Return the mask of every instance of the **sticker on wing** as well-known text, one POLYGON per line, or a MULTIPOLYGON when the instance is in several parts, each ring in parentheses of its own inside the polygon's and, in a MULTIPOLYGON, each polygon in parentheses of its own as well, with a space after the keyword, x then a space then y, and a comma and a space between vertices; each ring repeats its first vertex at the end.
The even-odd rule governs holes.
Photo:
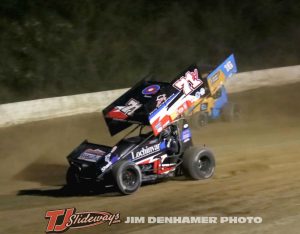
POLYGON ((190 94, 203 84, 203 81, 199 78, 198 73, 198 69, 196 68, 192 71, 187 71, 184 76, 182 76, 177 80, 173 83, 173 87, 180 91, 182 91, 185 95, 189 95, 190 94))
POLYGON ((141 103, 136 100, 132 98, 124 105, 126 106, 117 106, 108 112, 106 116, 113 119, 117 119, 124 120, 133 115, 135 111, 139 109, 142 105, 141 103))
POLYGON ((172 94, 168 99, 152 112, 150 113, 149 118, 149 123, 151 124, 154 134, 155 135, 159 134, 163 129, 165 127, 172 121, 168 112, 168 107, 173 100, 180 94, 178 93, 176 94, 172 94))
POLYGON ((190 108, 201 98, 206 95, 204 85, 205 85, 198 75, 198 69, 195 67, 191 68, 181 76, 172 82, 172 86, 178 91, 172 94, 158 109, 151 113, 149 117, 149 121, 152 127, 153 131, 155 135, 159 134, 167 125, 171 123, 186 112, 190 108))

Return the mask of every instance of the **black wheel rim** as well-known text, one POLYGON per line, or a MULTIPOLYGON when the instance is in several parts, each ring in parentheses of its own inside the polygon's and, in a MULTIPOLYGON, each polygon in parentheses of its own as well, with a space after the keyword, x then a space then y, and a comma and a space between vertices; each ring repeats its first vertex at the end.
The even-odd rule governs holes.
POLYGON ((211 160, 206 156, 202 156, 202 157, 200 156, 196 162, 196 166, 198 167, 199 171, 205 174, 210 174, 212 170, 211 164, 211 160))
POLYGON ((138 178, 137 172, 136 171, 131 169, 129 169, 125 170, 122 174, 122 180, 125 186, 130 189, 130 188, 134 188, 137 182, 138 178))

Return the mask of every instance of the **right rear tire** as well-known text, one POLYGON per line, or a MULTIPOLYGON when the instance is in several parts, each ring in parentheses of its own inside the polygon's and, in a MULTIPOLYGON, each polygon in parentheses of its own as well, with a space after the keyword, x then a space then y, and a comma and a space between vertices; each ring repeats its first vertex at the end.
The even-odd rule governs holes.
POLYGON ((204 112, 200 112, 196 113, 193 117, 192 115, 193 126, 197 129, 199 129, 207 125, 208 123, 208 113, 204 112))
POLYGON ((215 167, 215 161, 213 153, 208 149, 199 147, 191 147, 185 151, 183 158, 182 168, 185 176, 191 178, 195 180, 207 179, 211 177, 214 173, 215 167))
POLYGON ((231 122, 235 121, 240 119, 240 109, 238 105, 234 103, 230 103, 230 102, 223 107, 222 112, 222 118, 224 121, 231 122))

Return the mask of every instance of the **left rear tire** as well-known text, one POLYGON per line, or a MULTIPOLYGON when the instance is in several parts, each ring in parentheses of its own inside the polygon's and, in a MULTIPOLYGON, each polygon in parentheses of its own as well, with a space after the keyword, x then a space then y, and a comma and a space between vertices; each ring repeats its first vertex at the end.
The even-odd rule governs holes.
POLYGON ((120 193, 127 195, 131 194, 138 190, 141 185, 142 180, 142 176, 141 171, 138 165, 131 161, 120 160, 122 161, 117 162, 112 169, 114 179, 117 187, 120 193))
POLYGON ((70 166, 68 169, 66 176, 67 189, 71 192, 77 193, 81 191, 83 186, 82 185, 79 180, 78 170, 74 167, 70 166))

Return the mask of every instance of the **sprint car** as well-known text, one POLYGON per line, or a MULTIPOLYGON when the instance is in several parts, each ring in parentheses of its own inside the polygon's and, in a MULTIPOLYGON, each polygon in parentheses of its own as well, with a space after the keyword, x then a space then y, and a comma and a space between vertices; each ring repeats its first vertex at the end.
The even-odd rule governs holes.
POLYGON ((194 106, 191 117, 191 122, 193 123, 193 127, 199 128, 204 126, 208 123, 220 119, 229 122, 237 120, 240 118, 240 107, 235 103, 229 101, 227 91, 224 85, 227 79, 237 72, 237 69, 234 57, 235 56, 231 55, 219 66, 215 68, 211 66, 205 66, 202 70, 202 79, 207 80, 209 90, 209 94, 203 99, 199 99, 198 104, 194 106))
POLYGON ((210 94, 209 83, 201 77, 198 66, 191 66, 170 82, 165 82, 143 79, 113 102, 103 110, 103 115, 109 131, 112 136, 126 129, 132 129, 122 139, 113 146, 109 146, 91 143, 85 140, 69 154, 67 158, 70 166, 66 176, 67 186, 74 189, 82 189, 91 188, 115 187, 123 194, 131 194, 138 190, 142 183, 158 181, 164 178, 184 175, 195 180, 209 179, 214 173, 215 167, 215 158, 213 152, 208 148, 193 145, 190 127, 185 117, 186 113, 192 113, 195 106, 210 94))

